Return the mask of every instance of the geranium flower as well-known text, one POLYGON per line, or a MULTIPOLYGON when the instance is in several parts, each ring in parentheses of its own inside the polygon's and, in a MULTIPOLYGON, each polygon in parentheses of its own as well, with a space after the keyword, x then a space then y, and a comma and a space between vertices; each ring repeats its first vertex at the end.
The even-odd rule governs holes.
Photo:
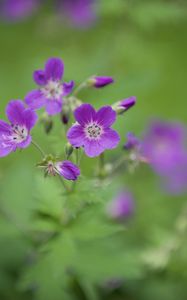
POLYGON ((187 162, 186 139, 186 130, 183 125, 175 123, 164 122, 160 121, 154 121, 149 127, 145 135, 143 142, 143 149, 145 157, 148 159, 153 169, 164 181, 164 185, 169 192, 174 193, 182 193, 186 189, 187 175, 187 162))
POLYGON ((116 114, 114 110, 109 106, 105 106, 101 108, 96 112, 94 108, 89 104, 83 104, 75 110, 74 114, 75 118, 78 123, 72 126, 69 130, 67 134, 68 139, 70 143, 74 147, 82 147, 83 145, 86 155, 90 157, 94 157, 99 155, 107 149, 111 149, 115 148, 118 144, 120 140, 120 138, 117 132, 110 128, 113 123, 115 122, 116 118, 116 114))
POLYGON ((30 131, 34 126, 37 120, 37 116, 35 112, 34 112, 29 108, 25 108, 24 103, 18 99, 14 101, 10 101, 6 109, 6 113, 9 120, 10 124, 0 120, 0 157, 6 156, 11 152, 16 150, 18 148, 24 148, 28 147, 31 142, 31 138, 30 131))
POLYGON ((124 191, 122 191, 108 204, 107 209, 107 213, 110 218, 117 220, 123 220, 128 218, 131 217, 134 212, 134 200, 132 194, 128 192, 124 191))
POLYGON ((87 27, 91 25, 95 19, 96 17, 94 6, 95 2, 95 0, 57 0, 57 6, 58 12, 68 20, 73 26, 80 27, 87 27))
POLYGON ((63 103, 63 97, 71 93, 74 85, 73 80, 68 83, 62 83, 61 81, 63 76, 64 70, 64 65, 61 59, 55 58, 50 58, 46 63, 44 70, 39 70, 35 71, 33 75, 34 81, 38 84, 40 88, 32 91, 25 97, 25 101, 30 108, 34 109, 38 109, 44 106, 46 110, 49 115, 53 115, 61 112, 63 103))
POLYGON ((1 15, 8 20, 13 21, 19 21, 24 19, 30 16, 38 7, 40 3, 40 0, 2 0, 2 2, 0 6, 1 11, 1 15))

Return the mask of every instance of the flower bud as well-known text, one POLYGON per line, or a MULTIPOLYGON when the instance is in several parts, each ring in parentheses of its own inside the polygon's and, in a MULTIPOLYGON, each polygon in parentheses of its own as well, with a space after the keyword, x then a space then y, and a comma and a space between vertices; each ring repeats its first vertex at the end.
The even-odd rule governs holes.
POLYGON ((67 159, 70 157, 73 152, 74 149, 70 143, 67 143, 65 146, 65 152, 67 159))
POLYGON ((49 115, 45 113, 41 116, 40 121, 42 124, 43 122, 45 132, 47 133, 45 134, 49 134, 53 127, 53 121, 49 115))
POLYGON ((136 104, 136 98, 137 97, 133 96, 131 97, 130 97, 121 101, 116 102, 112 107, 116 112, 118 115, 122 114, 128 110, 129 109, 136 104))
POLYGON ((134 211, 134 200, 132 194, 128 192, 122 191, 110 202, 107 208, 107 213, 110 218, 114 220, 122 221, 127 219, 127 218, 131 217, 134 211))
POLYGON ((114 82, 114 79, 112 77, 102 76, 94 76, 92 77, 87 81, 90 86, 93 86, 97 88, 101 88, 110 84, 114 82))

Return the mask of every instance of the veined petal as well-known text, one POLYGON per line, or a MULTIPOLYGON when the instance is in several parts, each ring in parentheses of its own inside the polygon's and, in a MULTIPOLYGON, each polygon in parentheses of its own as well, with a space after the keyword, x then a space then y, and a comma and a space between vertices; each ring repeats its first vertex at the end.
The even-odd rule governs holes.
POLYGON ((36 113, 30 109, 26 109, 24 113, 24 123, 26 126, 29 132, 32 129, 36 123, 38 119, 38 117, 36 113))
POLYGON ((0 120, 0 137, 2 134, 6 134, 10 133, 11 129, 11 126, 7 123, 2 120, 0 120))
POLYGON ((90 157, 94 157, 99 156, 103 151, 104 153, 105 147, 102 146, 104 145, 101 145, 99 140, 90 140, 86 139, 84 145, 84 147, 86 155, 90 157))
POLYGON ((117 147, 118 144, 120 140, 120 137, 116 131, 110 128, 106 128, 104 133, 101 137, 100 140, 100 144, 106 149, 112 149, 116 147, 117 147))
POLYGON ((75 147, 80 147, 84 145, 85 136, 83 130, 83 128, 79 125, 75 125, 73 126, 68 130, 67 135, 68 140, 71 145, 75 147))
POLYGON ((24 103, 20 100, 13 100, 9 102, 6 108, 6 113, 9 120, 12 124, 24 124, 24 114, 25 108, 24 103))
POLYGON ((95 120, 96 112, 94 108, 89 104, 83 104, 77 108, 74 113, 75 118, 76 120, 79 124, 85 126, 83 125, 87 124, 92 121, 95 120))
POLYGON ((1 138, 0 141, 0 157, 4 157, 8 155, 9 153, 13 151, 13 147, 10 145, 5 147, 2 143, 1 138))
POLYGON ((50 79, 55 81, 57 80, 61 80, 64 72, 64 65, 62 60, 58 58, 50 58, 46 63, 45 67, 45 71, 46 79, 48 80, 50 79))
POLYGON ((62 101, 60 100, 47 100, 46 105, 46 110, 49 115, 54 115, 60 113, 62 109, 62 101))
POLYGON ((96 119, 99 124, 105 127, 109 127, 115 122, 116 118, 116 112, 109 106, 105 106, 103 107, 97 111, 96 115, 96 119))
POLYGON ((26 104, 31 108, 34 109, 38 109, 42 107, 42 105, 43 107, 46 101, 46 98, 43 96, 41 91, 39 90, 34 90, 30 92, 26 95, 25 100, 26 104))

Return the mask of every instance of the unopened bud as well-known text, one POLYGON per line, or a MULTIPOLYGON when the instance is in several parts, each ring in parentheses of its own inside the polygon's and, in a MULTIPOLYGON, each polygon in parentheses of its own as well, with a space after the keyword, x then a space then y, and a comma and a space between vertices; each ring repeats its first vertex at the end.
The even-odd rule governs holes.
POLYGON ((48 134, 52 130, 53 126, 53 121, 50 116, 46 113, 45 113, 41 115, 40 122, 43 123, 45 132, 48 134))
POLYGON ((112 107, 116 112, 118 115, 122 114, 128 110, 129 109, 136 104, 136 97, 132 96, 133 97, 130 97, 126 99, 116 102, 112 107))
POLYGON ((67 143, 65 146, 65 152, 67 159, 70 157, 73 152, 74 149, 70 143, 67 143))
POLYGON ((89 84, 87 85, 93 86, 97 88, 101 88, 110 84, 114 82, 114 79, 112 77, 102 76, 94 76, 90 78, 89 78, 87 82, 89 84))

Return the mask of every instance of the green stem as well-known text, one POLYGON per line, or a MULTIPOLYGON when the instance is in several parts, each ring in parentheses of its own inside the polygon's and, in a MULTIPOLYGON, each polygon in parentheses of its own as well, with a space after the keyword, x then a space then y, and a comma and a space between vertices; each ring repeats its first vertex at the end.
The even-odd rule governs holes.
POLYGON ((34 147, 39 151, 42 156, 43 157, 47 156, 46 155, 44 151, 42 149, 36 142, 32 140, 32 142, 31 142, 34 147))
POLYGON ((72 94, 75 96, 77 96, 80 91, 81 93, 81 91, 89 86, 88 83, 88 79, 87 79, 81 83, 74 91, 72 94))
POLYGON ((99 157, 99 177, 104 177, 104 168, 105 162, 104 153, 102 153, 99 157))
POLYGON ((120 167, 124 164, 123 163, 127 161, 127 158, 125 156, 121 156, 113 165, 113 169, 111 170, 115 171, 120 167))
POLYGON ((71 191, 67 185, 65 183, 62 177, 60 175, 58 176, 60 180, 60 181, 62 184, 66 192, 70 192, 71 191))

